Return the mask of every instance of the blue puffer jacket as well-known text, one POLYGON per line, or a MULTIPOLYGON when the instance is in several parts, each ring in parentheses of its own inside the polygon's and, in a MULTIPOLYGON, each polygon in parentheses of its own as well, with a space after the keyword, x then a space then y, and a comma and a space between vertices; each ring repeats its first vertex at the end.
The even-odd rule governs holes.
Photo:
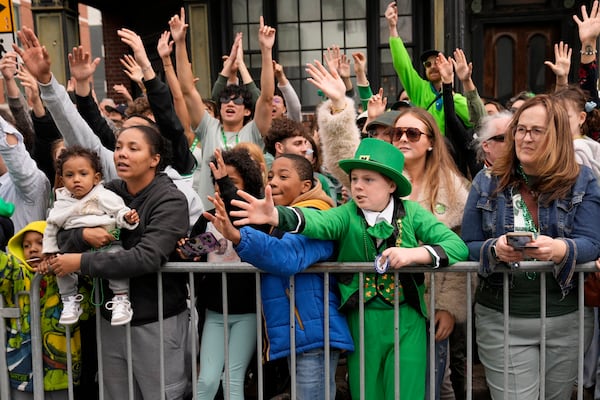
MULTIPOLYGON (((328 260, 332 256, 334 248, 333 242, 309 239, 301 235, 285 234, 279 239, 245 226, 241 231, 241 240, 236 249, 242 261, 247 262, 269 273, 262 275, 261 295, 263 304, 263 313, 266 323, 267 344, 265 350, 267 361, 289 356, 290 352, 289 315, 290 306, 289 295, 289 277, 307 268, 316 262, 328 260)), ((296 352, 301 353, 312 349, 324 347, 324 275, 303 273, 295 275, 296 337, 296 352)), ((338 310, 340 303, 339 297, 335 292, 336 285, 334 279, 330 278, 329 288, 330 344, 332 349, 353 351, 354 347, 345 317, 338 310)))

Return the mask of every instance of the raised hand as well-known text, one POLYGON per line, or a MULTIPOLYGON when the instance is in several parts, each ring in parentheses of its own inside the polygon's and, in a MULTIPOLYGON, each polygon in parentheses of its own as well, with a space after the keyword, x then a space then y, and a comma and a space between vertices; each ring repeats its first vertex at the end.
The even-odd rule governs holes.
POLYGON ((338 45, 333 45, 327 48, 327 50, 324 54, 324 60, 327 67, 331 69, 334 68, 339 74, 339 68, 341 60, 340 55, 340 49, 338 45))
POLYGON ((448 84, 452 84, 454 77, 454 71, 453 64, 450 57, 446 58, 442 53, 438 53, 437 58, 437 64, 443 83, 448 84))
POLYGON ((387 105, 387 97, 384 96, 383 88, 380 88, 378 92, 371 97, 368 102, 367 113, 367 119, 372 120, 376 118, 384 112, 385 112, 387 105))
POLYGON ((234 226, 241 226, 251 224, 261 225, 266 224, 277 226, 279 221, 278 217, 278 213, 273 201, 271 188, 268 184, 265 189, 265 199, 259 199, 242 190, 238 190, 237 193, 243 200, 232 200, 231 205, 240 209, 240 210, 231 212, 230 215, 239 219, 234 222, 234 226))
POLYGON ((124 72, 130 79, 140 85, 143 81, 144 75, 142 71, 142 67, 138 63, 131 55, 126 54, 119 60, 124 69, 123 70, 124 72))
POLYGON ((50 68, 51 64, 50 56, 45 47, 41 45, 37 37, 31 28, 24 26, 21 30, 17 32, 17 36, 21 44, 22 48, 20 48, 15 44, 13 44, 13 49, 17 52, 32 75, 40 82, 45 84, 50 82, 52 75, 50 68))
POLYGON ((25 67, 21 67, 17 72, 16 77, 20 80, 21 84, 26 90, 27 99, 30 104, 31 105, 41 101, 38 84, 36 79, 29 73, 25 67))
POLYGON ((128 104, 134 101, 128 89, 122 84, 116 84, 114 85, 113 86, 113 90, 124 98, 128 104))
POLYGON ((17 52, 9 52, 4 55, 0 61, 0 72, 5 80, 12 80, 17 72, 18 67, 17 56, 17 52))
POLYGON ((582 46, 588 44, 594 44, 600 34, 600 9, 598 0, 594 0, 592 7, 589 15, 588 15, 586 6, 582 4, 581 9, 582 18, 580 19, 577 15, 573 15, 573 19, 578 26, 579 35, 582 46))
POLYGON ((260 23, 258 33, 258 41, 261 48, 262 49, 271 51, 275 42, 275 36, 276 30, 268 25, 265 25, 263 16, 260 16, 260 23))
POLYGON ((396 1, 389 3, 386 9, 385 13, 385 17, 387 21, 389 30, 390 32, 390 36, 397 37, 398 35, 397 29, 398 17, 398 13, 396 1))
POLYGON ((561 80, 561 83, 566 85, 568 82, 568 76, 570 68, 571 63, 572 49, 569 48, 568 44, 561 41, 560 43, 554 45, 555 62, 553 63, 550 61, 545 61, 544 64, 548 66, 553 71, 557 78, 557 81, 561 80))
POLYGON ((368 81, 366 75, 366 55, 362 52, 355 52, 351 54, 354 61, 354 70, 358 86, 359 84, 364 86, 368 84, 368 81))
POLYGON ((181 7, 180 15, 175 15, 169 20, 169 24, 171 35, 174 41, 180 43, 185 41, 187 29, 189 25, 185 23, 186 16, 184 7, 181 7))
POLYGON ((343 52, 340 56, 339 62, 338 71, 340 75, 343 79, 349 79, 351 74, 350 59, 343 52))
MULTIPOLYGON (((307 64, 306 71, 310 76, 307 80, 319 89, 329 98, 335 103, 340 103, 345 101, 345 96, 346 88, 342 79, 336 69, 333 65, 328 65, 329 70, 322 65, 319 61, 315 60, 313 64, 307 64)), ((337 104, 335 108, 339 108, 337 106, 342 104, 337 104)))
POLYGON ((71 77, 80 82, 89 82, 100 62, 100 58, 91 59, 90 53, 84 50, 82 46, 73 47, 72 53, 68 53, 68 58, 71 77))
POLYGON ((140 36, 135 32, 126 28, 122 28, 117 31, 118 36, 120 37, 122 42, 129 46, 132 50, 134 54, 135 60, 142 68, 143 73, 147 68, 151 70, 151 64, 145 50, 144 45, 140 36))
POLYGON ((217 148, 214 152, 215 162, 209 162, 209 166, 212 172, 212 174, 215 180, 218 180, 224 177, 228 176, 227 170, 224 161, 222 157, 221 149, 217 148))
POLYGON ((168 31, 164 31, 161 35, 158 41, 157 47, 157 51, 161 59, 165 59, 170 58, 173 48, 173 44, 174 42, 170 40, 171 33, 168 31))
POLYGON ((454 52, 454 58, 451 59, 454 66, 455 72, 459 80, 464 81, 470 80, 472 75, 473 66, 471 62, 467 62, 467 60, 463 50, 458 48, 454 52))

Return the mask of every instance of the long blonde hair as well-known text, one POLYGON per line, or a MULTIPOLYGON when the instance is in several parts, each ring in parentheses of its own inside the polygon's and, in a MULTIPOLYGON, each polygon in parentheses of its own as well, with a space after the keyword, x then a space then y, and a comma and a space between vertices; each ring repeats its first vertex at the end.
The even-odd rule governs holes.
POLYGON ((532 188, 540 193, 542 201, 547 204, 556 199, 563 198, 569 193, 579 174, 580 168, 576 160, 567 112, 561 103, 544 94, 528 99, 518 110, 508 127, 506 135, 506 152, 495 161, 491 171, 493 175, 498 176, 499 183, 496 193, 501 191, 510 186, 517 185, 524 180, 518 173, 520 162, 516 155, 514 138, 521 114, 528 109, 540 105, 546 109, 547 115, 546 122, 547 126, 542 141, 539 145, 537 154, 535 155, 537 168, 535 175, 539 178, 532 188))
POLYGON ((425 163, 424 179, 421 186, 425 192, 425 199, 429 204, 431 212, 439 200, 437 198, 441 187, 443 187, 447 190, 448 198, 444 200, 451 204, 455 203, 458 188, 455 186, 456 178, 462 176, 459 171, 450 154, 440 130, 431 114, 423 109, 415 107, 410 107, 402 110, 394 122, 393 126, 395 126, 397 120, 405 115, 411 115, 423 122, 427 128, 427 132, 432 144, 432 150, 427 152, 425 163))

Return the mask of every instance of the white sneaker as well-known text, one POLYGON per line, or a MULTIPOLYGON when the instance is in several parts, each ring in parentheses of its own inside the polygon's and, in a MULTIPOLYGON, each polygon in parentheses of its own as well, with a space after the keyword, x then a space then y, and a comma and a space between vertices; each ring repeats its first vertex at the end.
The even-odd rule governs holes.
POLYGON ((70 296, 65 300, 63 302, 63 308, 59 320, 59 324, 64 325, 71 325, 76 323, 81 315, 82 311, 80 307, 80 303, 83 299, 83 294, 78 294, 74 296, 70 296))
POLYGON ((128 298, 128 295, 115 295, 112 300, 106 303, 106 309, 112 311, 111 325, 115 326, 124 325, 130 322, 133 316, 133 312, 131 308, 131 304, 128 298))

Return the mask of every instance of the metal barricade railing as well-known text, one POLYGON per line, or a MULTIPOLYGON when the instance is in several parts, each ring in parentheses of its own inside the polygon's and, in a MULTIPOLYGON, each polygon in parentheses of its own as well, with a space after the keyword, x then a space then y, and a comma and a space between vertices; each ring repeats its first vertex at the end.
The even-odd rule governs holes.
MULTIPOLYGON (((166 264, 158 275, 160 343, 160 380, 156 389, 165 394, 164 363, 164 340, 162 306, 162 273, 187 273, 189 280, 190 307, 194 309, 197 292, 193 277, 195 273, 222 273, 225 356, 223 391, 225 399, 229 398, 228 332, 227 327, 228 310, 227 303, 227 273, 255 273, 255 280, 257 319, 257 390, 259 400, 264 398, 262 359, 261 284, 259 271, 247 263, 210 263, 175 262, 166 264)), ((461 262, 448 268, 433 270, 429 267, 421 266, 407 267, 394 271, 394 277, 397 284, 400 273, 432 272, 429 310, 435 310, 435 275, 439 273, 466 273, 466 305, 466 375, 467 399, 472 399, 473 375, 473 326, 472 309, 473 299, 471 273, 477 272, 479 264, 474 262, 461 262)), ((325 382, 329 382, 329 276, 338 273, 359 273, 359 298, 364 300, 364 273, 373 273, 373 265, 369 263, 324 263, 316 265, 301 273, 320 273, 324 276, 325 353, 325 382)), ((34 400, 44 400, 43 381, 42 347, 39 290, 42 275, 36 275, 31 284, 31 328, 34 384, 34 400)), ((521 262, 520 271, 541 273, 541 318, 540 398, 544 398, 544 360, 546 320, 546 274, 550 272, 553 264, 549 262, 521 262)), ((577 398, 583 400, 584 311, 584 273, 596 271, 595 264, 591 262, 576 266, 575 271, 578 279, 579 331, 577 398)), ((295 279, 292 275, 290 279, 290 299, 291 399, 295 398, 296 391, 295 386, 295 279)), ((394 336, 396 345, 394 349, 395 371, 395 398, 400 398, 400 364, 399 333, 401 322, 399 318, 398 287, 396 283, 394 307, 394 336)), ((360 327, 359 348, 354 350, 360 352, 360 399, 365 399, 364 385, 365 373, 364 301, 359 301, 359 323, 360 327)), ((8 376, 5 351, 0 351, 0 400, 9 400, 8 376)), ((0 295, 1 338, 6 345, 6 329, 5 318, 17 318, 20 310, 13 308, 5 308, 0 295)), ((510 268, 499 267, 498 271, 504 272, 504 330, 510 334, 508 320, 509 291, 508 280, 510 268)), ((101 352, 103 344, 100 339, 100 314, 97 309, 98 366, 98 377, 100 384, 100 400, 104 398, 102 388, 103 373, 101 352)), ((129 398, 133 398, 133 380, 131 350, 131 327, 126 326, 129 387, 129 398)), ((196 336, 191 341, 192 366, 190 371, 193 389, 193 398, 196 399, 196 385, 198 374, 196 363, 196 336)), ((430 317, 429 342, 429 366, 435 366, 434 342, 435 321, 430 317)), ((504 387, 508 386, 508 336, 504 336, 504 387)), ((430 398, 434 399, 435 368, 429 368, 429 381, 432 386, 430 398)), ((192 332, 197 335, 197 319, 195 313, 191 312, 192 332)), ((69 373, 69 398, 73 398, 72 377, 69 373)), ((70 351, 66 352, 71 366, 70 351)), ((329 399, 329 391, 326 389, 325 398, 329 399)))

